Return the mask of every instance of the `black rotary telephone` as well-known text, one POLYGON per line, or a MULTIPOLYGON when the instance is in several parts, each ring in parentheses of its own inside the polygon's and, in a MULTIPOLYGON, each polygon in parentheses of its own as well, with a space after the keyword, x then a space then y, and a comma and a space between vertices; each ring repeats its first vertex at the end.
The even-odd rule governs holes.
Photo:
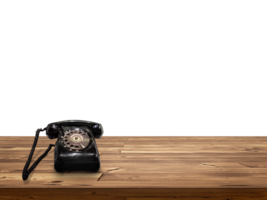
POLYGON ((52 146, 55 146, 54 163, 54 167, 57 172, 60 172, 74 170, 79 170, 98 171, 100 167, 100 159, 96 143, 94 138, 100 138, 103 134, 103 128, 101 124, 93 122, 80 120, 68 120, 64 121, 61 121, 48 124, 46 128, 42 129, 37 129, 36 134, 30 154, 28 159, 23 170, 22 176, 23 180, 27 180, 29 175, 39 163, 47 154, 51 149, 52 146), (55 145, 50 144, 46 151, 35 161, 29 169, 28 168, 32 158, 39 136, 39 132, 46 130, 46 136, 50 139, 58 138, 55 145))

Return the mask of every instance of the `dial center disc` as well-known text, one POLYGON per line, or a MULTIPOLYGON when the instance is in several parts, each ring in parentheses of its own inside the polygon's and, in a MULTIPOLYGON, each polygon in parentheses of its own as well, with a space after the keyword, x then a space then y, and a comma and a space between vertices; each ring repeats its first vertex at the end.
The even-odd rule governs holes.
POLYGON ((72 136, 71 134, 70 141, 74 143, 79 143, 83 142, 83 138, 82 135, 78 134, 73 134, 72 136))

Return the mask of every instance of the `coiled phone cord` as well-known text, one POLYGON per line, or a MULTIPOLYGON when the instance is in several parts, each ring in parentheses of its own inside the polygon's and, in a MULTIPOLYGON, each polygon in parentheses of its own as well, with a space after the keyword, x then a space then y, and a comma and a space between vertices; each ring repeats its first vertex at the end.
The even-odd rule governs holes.
POLYGON ((23 170, 22 174, 22 178, 23 180, 27 180, 27 179, 29 175, 39 163, 48 153, 51 149, 53 145, 54 146, 56 145, 50 144, 45 152, 35 161, 29 169, 28 168, 31 162, 32 157, 34 153, 35 149, 36 146, 38 141, 39 135, 40 132, 46 130, 46 128, 43 129, 39 128, 41 129, 37 129, 34 141, 32 147, 32 148, 27 161, 23 170))

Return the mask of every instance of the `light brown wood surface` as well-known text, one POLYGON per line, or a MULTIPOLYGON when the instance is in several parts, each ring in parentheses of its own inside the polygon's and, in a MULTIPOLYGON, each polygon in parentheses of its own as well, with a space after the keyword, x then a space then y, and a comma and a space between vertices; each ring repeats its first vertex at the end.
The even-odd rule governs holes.
MULTIPOLYGON (((17 195, 21 199, 29 199, 30 194, 39 199, 46 198, 41 195, 45 190, 50 199, 59 191, 65 194, 66 199, 72 199, 72 196, 79 195, 83 198, 92 196, 96 199, 128 199, 132 200, 139 199, 148 200, 152 198, 165 199, 175 198, 198 199, 208 198, 225 199, 244 199, 248 198, 259 199, 267 199, 267 137, 107 137, 96 140, 101 160, 101 168, 97 173, 85 172, 72 172, 56 173, 53 167, 54 157, 54 148, 49 152, 48 156, 44 158, 32 173, 27 181, 22 181, 22 170, 28 157, 34 137, 0 137, 0 199, 11 199, 17 195)), ((45 136, 40 138, 33 158, 33 162, 42 154, 50 143, 54 144, 56 140, 50 140, 45 136)))

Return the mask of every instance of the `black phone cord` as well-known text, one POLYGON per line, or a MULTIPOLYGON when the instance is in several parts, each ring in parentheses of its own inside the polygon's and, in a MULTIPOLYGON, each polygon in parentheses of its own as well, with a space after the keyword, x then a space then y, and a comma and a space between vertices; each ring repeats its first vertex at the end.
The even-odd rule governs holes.
POLYGON ((31 162, 32 157, 34 153, 35 149, 36 146, 38 141, 39 135, 40 132, 46 130, 46 128, 43 129, 39 128, 41 129, 37 129, 34 141, 32 147, 32 148, 27 161, 23 170, 22 174, 22 178, 23 180, 27 180, 29 175, 35 168, 43 158, 47 155, 50 150, 51 150, 52 146, 54 146, 56 145, 50 144, 45 152, 35 161, 29 169, 28 168, 31 162))

